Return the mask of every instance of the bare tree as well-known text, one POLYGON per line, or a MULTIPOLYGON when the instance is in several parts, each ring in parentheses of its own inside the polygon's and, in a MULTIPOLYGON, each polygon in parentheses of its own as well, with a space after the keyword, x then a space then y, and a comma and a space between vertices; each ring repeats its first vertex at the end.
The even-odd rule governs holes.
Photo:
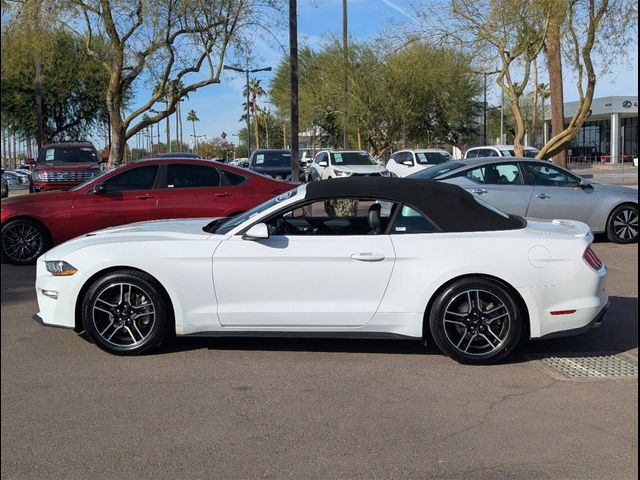
POLYGON ((523 156, 523 141, 526 129, 525 122, 520 103, 521 98, 530 80, 532 64, 543 49, 549 22, 549 15, 542 2, 535 0, 452 0, 451 4, 454 20, 458 25, 456 31, 461 32, 465 30, 469 32, 471 38, 466 38, 465 42, 477 48, 488 52, 496 57, 498 65, 497 83, 508 98, 516 126, 514 145, 516 155, 523 156))
MULTIPOLYGON (((632 25, 637 23, 637 0, 569 0, 566 4, 566 12, 563 16, 556 13, 547 43, 552 111, 552 137, 543 147, 537 157, 542 158, 557 155, 556 161, 561 164, 566 164, 566 157, 562 154, 591 114, 591 107, 597 79, 596 67, 594 63, 594 52, 598 51, 610 58, 616 53, 624 53, 627 46, 637 38, 637 27, 633 30, 632 25), (561 110, 563 104, 562 91, 562 66, 559 49, 561 43, 565 47, 568 62, 576 76, 576 85, 578 96, 578 105, 574 114, 568 124, 564 125, 564 114, 561 110)), ((601 71, 606 71, 608 64, 604 64, 601 71)))
MULTIPOLYGON (((175 112, 179 100, 191 92, 208 85, 219 83, 224 59, 239 29, 252 21, 256 0, 158 0, 152 3, 139 0, 70 0, 80 18, 84 19, 84 26, 75 32, 83 38, 88 54, 94 56, 111 75, 106 101, 111 121, 112 143, 109 159, 110 164, 120 163, 124 157, 127 140, 151 124, 157 123, 175 112), (159 86, 139 106, 129 113, 124 113, 123 102, 125 96, 137 83, 151 79, 159 86), (110 51, 107 57, 94 49, 94 31, 106 35, 110 44, 110 51), (166 102, 157 110, 153 109, 160 100, 166 102), (200 72, 196 81, 189 75, 200 72), (208 73, 202 79, 202 71, 206 68, 208 73), (182 83, 179 89, 169 87, 182 83)), ((74 28, 71 20, 69 27, 74 28)))

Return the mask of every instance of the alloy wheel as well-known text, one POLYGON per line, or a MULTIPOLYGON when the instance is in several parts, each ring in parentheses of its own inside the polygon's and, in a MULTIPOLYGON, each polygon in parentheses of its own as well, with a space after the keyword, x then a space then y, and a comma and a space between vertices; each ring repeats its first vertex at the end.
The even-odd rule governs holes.
POLYGON ((625 242, 629 242, 636 238, 638 234, 638 216, 637 211, 631 208, 624 208, 616 214, 613 220, 613 230, 616 237, 625 242))
POLYGON ((455 349, 466 355, 484 355, 491 354, 502 348, 508 338, 511 325, 511 316, 505 303, 497 296, 489 291, 477 289, 463 291, 455 296, 448 304, 442 317, 443 328, 446 338, 455 349))
POLYGON ((92 320, 98 334, 108 343, 117 347, 136 347, 144 343, 149 337, 153 331, 154 324, 156 320, 156 308, 148 293, 139 286, 129 283, 122 282, 108 285, 99 292, 92 305, 92 320))
POLYGON ((24 222, 16 221, 3 228, 2 236, 3 252, 7 259, 13 263, 24 264, 32 262, 43 252, 45 244, 45 240, 41 231, 33 224, 24 222))

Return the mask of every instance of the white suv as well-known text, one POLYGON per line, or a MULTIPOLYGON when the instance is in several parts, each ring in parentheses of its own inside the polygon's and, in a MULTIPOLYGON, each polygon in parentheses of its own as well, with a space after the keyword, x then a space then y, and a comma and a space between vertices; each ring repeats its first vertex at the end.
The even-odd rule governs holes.
POLYGON ((392 176, 405 177, 424 169, 453 159, 453 157, 446 151, 441 149, 434 148, 430 149, 407 149, 401 150, 392 154, 386 166, 392 176))
POLYGON ((333 178, 343 178, 353 176, 391 176, 386 168, 382 166, 366 151, 347 151, 323 150, 317 154, 309 169, 309 181, 315 181, 333 178))
MULTIPOLYGON (((492 146, 486 146, 474 147, 467 150, 464 159, 476 158, 495 157, 515 157, 515 150, 513 145, 494 145, 492 146)), ((528 158, 535 158, 539 151, 539 150, 533 147, 524 146, 524 156, 528 158)))

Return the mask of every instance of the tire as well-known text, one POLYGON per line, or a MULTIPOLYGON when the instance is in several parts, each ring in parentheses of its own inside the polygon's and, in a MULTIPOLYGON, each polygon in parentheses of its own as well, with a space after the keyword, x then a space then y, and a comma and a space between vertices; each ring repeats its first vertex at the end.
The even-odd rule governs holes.
POLYGON ((519 303, 511 292, 499 282, 485 277, 470 277, 456 281, 447 287, 437 296, 429 313, 429 323, 430 331, 436 344, 443 353, 461 363, 472 364, 492 364, 509 355, 518 344, 522 333, 524 316, 519 303), (478 298, 481 308, 477 310, 478 298))
POLYGON ((608 239, 612 242, 621 244, 638 243, 638 210, 637 205, 629 204, 623 204, 615 208, 609 217, 606 231, 608 239))
POLYGON ((133 270, 123 270, 108 273, 97 279, 86 292, 82 305, 82 323, 88 335, 99 348, 113 354, 122 355, 138 355, 147 353, 159 347, 166 338, 173 324, 173 317, 166 295, 156 280, 147 274, 133 270))
POLYGON ((20 218, 22 219, 9 220, 6 224, 2 226, 1 235, 1 247, 2 259, 14 265, 31 265, 35 263, 38 257, 47 251, 51 245, 50 237, 46 229, 39 223, 28 218, 20 218))

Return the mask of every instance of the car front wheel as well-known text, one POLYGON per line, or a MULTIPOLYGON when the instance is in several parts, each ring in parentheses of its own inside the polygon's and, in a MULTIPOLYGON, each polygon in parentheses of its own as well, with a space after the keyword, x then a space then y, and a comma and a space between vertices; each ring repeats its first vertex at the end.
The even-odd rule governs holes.
POLYGON ((169 304, 163 291, 154 278, 142 272, 131 270, 123 270, 106 274, 95 281, 90 287, 83 300, 82 311, 82 322, 87 333, 97 346, 110 353, 121 355, 133 355, 146 353, 158 347, 166 338, 172 324, 169 304))
POLYGON ((607 236, 610 241, 622 244, 634 243, 638 241, 638 210, 636 205, 627 204, 616 207, 610 216, 607 228, 607 236))
POLYGON ((521 337, 523 318, 523 313, 512 293, 497 281, 481 277, 475 278, 471 277, 459 280, 450 285, 437 296, 430 313, 429 324, 431 333, 436 344, 442 352, 461 363, 476 364, 488 364, 493 363, 507 356, 517 345, 521 337))
POLYGON ((27 218, 8 221, 2 228, 1 233, 1 244, 2 258, 8 262, 17 265, 29 265, 35 263, 38 257, 48 250, 50 242, 48 233, 44 227, 37 222, 27 218))

